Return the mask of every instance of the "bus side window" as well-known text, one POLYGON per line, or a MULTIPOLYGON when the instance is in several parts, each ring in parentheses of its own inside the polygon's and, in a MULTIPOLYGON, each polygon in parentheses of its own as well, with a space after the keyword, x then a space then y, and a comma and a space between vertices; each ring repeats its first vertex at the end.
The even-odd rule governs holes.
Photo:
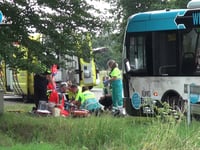
POLYGON ((184 53, 182 61, 182 73, 185 74, 193 74, 195 72, 196 68, 195 56, 194 53, 190 52, 186 52, 188 53, 184 53))

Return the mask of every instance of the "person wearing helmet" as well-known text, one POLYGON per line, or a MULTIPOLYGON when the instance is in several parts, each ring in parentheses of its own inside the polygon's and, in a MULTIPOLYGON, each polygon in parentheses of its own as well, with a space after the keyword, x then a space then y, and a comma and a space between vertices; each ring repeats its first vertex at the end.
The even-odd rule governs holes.
POLYGON ((68 100, 69 99, 65 96, 68 94, 66 94, 68 91, 68 84, 65 82, 61 82, 60 86, 59 101, 57 105, 55 106, 60 109, 60 115, 62 116, 66 116, 64 117, 69 116, 70 113, 68 112, 70 111, 65 109, 65 104, 68 100))

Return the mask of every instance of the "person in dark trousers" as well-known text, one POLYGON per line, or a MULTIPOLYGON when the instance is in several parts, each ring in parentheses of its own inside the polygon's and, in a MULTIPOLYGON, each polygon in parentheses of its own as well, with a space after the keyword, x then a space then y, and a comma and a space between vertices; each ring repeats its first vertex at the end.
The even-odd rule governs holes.
POLYGON ((34 96, 35 108, 33 109, 37 110, 39 105, 39 101, 47 101, 48 97, 47 99, 47 87, 48 81, 46 77, 47 73, 42 73, 44 74, 35 74, 34 77, 34 96))

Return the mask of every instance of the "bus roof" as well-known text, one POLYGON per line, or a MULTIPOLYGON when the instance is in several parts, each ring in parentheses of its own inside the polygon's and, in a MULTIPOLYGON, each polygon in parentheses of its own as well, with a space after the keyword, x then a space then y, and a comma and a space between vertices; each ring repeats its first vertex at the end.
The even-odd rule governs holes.
MULTIPOLYGON (((177 23, 177 18, 184 17, 185 14, 189 15, 186 13, 193 10, 189 9, 175 9, 169 10, 165 9, 167 10, 161 10, 145 12, 138 13, 133 15, 129 17, 127 25, 127 32, 141 32, 154 31, 173 30, 185 29, 186 27, 184 23, 177 23)), ((191 13, 189 13, 190 17, 191 15, 191 13)), ((198 11, 200 11, 199 9, 198 11)))

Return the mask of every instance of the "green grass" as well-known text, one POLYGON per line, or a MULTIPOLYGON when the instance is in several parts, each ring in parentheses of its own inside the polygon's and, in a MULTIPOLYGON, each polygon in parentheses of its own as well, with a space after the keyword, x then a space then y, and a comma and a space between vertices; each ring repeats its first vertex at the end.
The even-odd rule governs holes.
POLYGON ((44 117, 40 117, 28 114, 28 111, 31 110, 32 104, 18 104, 14 105, 6 105, 4 109, 4 114, 0 116, 0 150, 39 150, 37 149, 45 150, 162 150, 198 150, 200 146, 199 140, 200 136, 200 123, 195 121, 194 120, 190 126, 187 125, 185 118, 180 122, 163 122, 155 118, 137 117, 129 117, 120 118, 111 116, 111 114, 103 114, 99 117, 92 116, 85 118, 44 117), (17 109, 24 110, 20 113, 8 112, 8 110, 19 110, 17 109))

